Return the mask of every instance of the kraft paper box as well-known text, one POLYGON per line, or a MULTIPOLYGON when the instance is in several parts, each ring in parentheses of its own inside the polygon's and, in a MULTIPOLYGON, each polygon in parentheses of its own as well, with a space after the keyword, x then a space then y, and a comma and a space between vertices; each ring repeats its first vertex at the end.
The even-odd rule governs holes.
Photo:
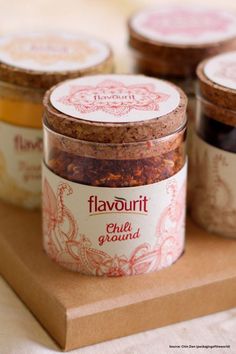
POLYGON ((188 220, 186 251, 180 260, 172 266, 156 273, 139 276, 116 278, 103 278, 81 275, 65 270, 47 258, 42 247, 40 214, 36 212, 29 212, 1 204, 0 209, 0 270, 7 281, 44 327, 63 349, 68 350, 158 327, 204 315, 236 306, 236 244, 235 240, 226 239, 207 234, 188 220))

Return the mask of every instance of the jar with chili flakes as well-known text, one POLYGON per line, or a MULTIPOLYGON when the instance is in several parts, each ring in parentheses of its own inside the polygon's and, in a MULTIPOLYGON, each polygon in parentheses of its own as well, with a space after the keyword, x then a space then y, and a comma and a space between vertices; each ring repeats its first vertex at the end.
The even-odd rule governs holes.
POLYGON ((84 274, 114 276, 132 275, 156 271, 172 264, 180 257, 184 249, 185 222, 186 162, 185 144, 186 136, 186 97, 182 90, 168 82, 140 75, 96 75, 67 81, 56 86, 46 93, 44 100, 45 111, 44 118, 43 213, 43 238, 45 251, 53 260, 70 269, 84 274))
POLYGON ((48 88, 65 79, 81 76, 88 74, 112 71, 112 54, 110 48, 105 44, 93 38, 73 33, 36 32, 38 33, 18 33, 0 37, 0 199, 21 206, 29 208, 38 208, 41 204, 41 165, 43 144, 42 139, 42 114, 43 110, 42 101, 44 93, 48 88))
POLYGON ((195 171, 201 171, 201 174, 195 174, 192 178, 193 191, 191 197, 191 213, 194 220, 208 231, 224 236, 236 238, 236 185, 235 181, 236 171, 236 52, 230 52, 216 56, 201 63, 197 70, 199 82, 198 113, 196 122, 192 161, 195 171))

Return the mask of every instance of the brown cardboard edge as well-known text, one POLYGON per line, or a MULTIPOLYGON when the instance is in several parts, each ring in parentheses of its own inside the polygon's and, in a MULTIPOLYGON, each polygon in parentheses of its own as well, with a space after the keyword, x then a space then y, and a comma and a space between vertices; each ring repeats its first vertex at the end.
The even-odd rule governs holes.
MULTIPOLYGON (((220 311, 236 306, 236 274, 234 268, 230 267, 231 271, 221 273, 216 278, 200 276, 195 280, 201 280, 202 286, 198 281, 183 287, 179 287, 177 291, 173 289, 161 294, 155 291, 156 287, 151 287, 148 292, 148 297, 144 297, 142 282, 138 284, 141 286, 140 293, 135 291, 135 297, 130 294, 131 298, 129 302, 125 301, 119 301, 119 297, 113 297, 116 302, 116 306, 101 306, 101 299, 91 307, 75 304, 67 308, 66 303, 61 301, 56 295, 50 296, 47 290, 34 278, 34 287, 31 286, 32 276, 29 267, 32 262, 24 264, 24 258, 17 255, 15 247, 12 251, 12 243, 8 244, 7 231, 4 238, 0 233, 0 268, 4 277, 42 325, 62 348, 66 351, 81 347, 159 327, 220 311), (27 284, 26 288, 22 288, 22 284, 27 284)), ((2 208, 2 217, 6 221, 6 227, 12 220, 12 213, 9 212, 10 208, 2 208)), ((200 229, 193 227, 192 232, 197 246, 200 229)), ((20 221, 25 213, 21 212, 16 219, 20 221)), ((194 273, 194 268, 188 263, 193 272, 186 274, 188 276, 194 273)), ((226 260, 222 260, 222 266, 227 265, 226 260)), ((181 283, 185 284, 185 278, 181 277, 181 283)), ((195 266, 201 265, 196 259, 195 266)), ((22 245, 18 242, 18 247, 22 245)), ((28 228, 24 226, 23 230, 28 228)), ((200 237, 199 242, 202 242, 200 237)))
POLYGON ((44 290, 40 284, 35 283, 30 292, 21 286, 22 279, 24 279, 24 283, 29 284, 29 288, 32 283, 31 278, 31 274, 27 269, 27 268, 20 258, 11 257, 11 250, 4 241, 4 239, 0 237, 0 247, 1 251, 0 264, 0 272, 6 281, 20 298, 33 315, 48 332, 54 341, 56 341, 62 349, 66 347, 66 335, 67 317, 65 308, 53 297, 49 298, 47 293, 44 290), (54 316, 48 317, 47 315, 50 311, 52 305, 57 307, 57 312, 55 312, 54 316), (38 303, 39 301, 44 303, 44 313, 42 313, 41 308, 38 308, 38 303), (18 278, 13 269, 18 269, 18 278), (8 267, 3 266, 4 263, 8 263, 8 267))
POLYGON ((128 306, 122 307, 88 316, 78 317, 73 320, 73 311, 67 311, 68 330, 64 349, 66 351, 85 346, 138 333, 143 331, 161 327, 202 316, 229 309, 236 306, 236 277, 232 277, 225 280, 207 284, 200 287, 196 287, 172 294, 139 302, 128 306), (96 328, 96 331, 91 334, 87 328, 96 328), (165 315, 167 311, 172 313, 171 318, 165 315), (120 325, 124 322, 124 326, 120 325))

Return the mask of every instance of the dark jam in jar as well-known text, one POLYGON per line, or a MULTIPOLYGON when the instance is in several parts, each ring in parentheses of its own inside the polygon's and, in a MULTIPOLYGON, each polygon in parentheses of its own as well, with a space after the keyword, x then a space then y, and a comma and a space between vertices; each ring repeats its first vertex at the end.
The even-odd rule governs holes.
POLYGON ((193 219, 200 225, 208 231, 224 236, 236 238, 236 186, 235 182, 236 168, 236 60, 236 52, 229 52, 212 58, 205 61, 199 65, 197 72, 199 80, 199 91, 197 115, 193 148, 193 153, 191 157, 191 166, 193 173, 191 173, 191 194, 190 196, 191 204, 190 208, 193 219))
POLYGON ((206 142, 218 148, 229 152, 236 153, 236 127, 234 127, 216 120, 202 113, 197 119, 196 126, 196 131, 199 137, 200 137, 206 142))

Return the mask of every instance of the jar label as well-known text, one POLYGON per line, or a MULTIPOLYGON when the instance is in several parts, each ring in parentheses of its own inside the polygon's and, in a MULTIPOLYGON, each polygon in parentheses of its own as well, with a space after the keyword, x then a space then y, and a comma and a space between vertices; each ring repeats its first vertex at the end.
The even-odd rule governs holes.
POLYGON ((194 139, 192 157, 192 167, 194 171, 201 171, 191 175, 193 180, 191 201, 192 205, 191 210, 194 218, 207 229, 212 232, 214 232, 231 237, 236 237, 236 185, 235 181, 236 171, 236 154, 219 149, 205 142, 195 134, 194 139))
POLYGON ((0 61, 18 68, 28 70, 48 72, 54 72, 80 70, 86 69, 93 66, 101 63, 109 57, 110 51, 107 45, 97 40, 87 36, 75 34, 49 32, 37 33, 23 33, 5 36, 0 37, 0 61))
POLYGON ((0 124, 0 198, 13 203, 16 204, 28 207, 35 207, 40 205, 41 193, 41 166, 43 142, 41 129, 28 128, 11 125, 1 121, 0 124))
POLYGON ((138 187, 120 188, 95 187, 76 183, 66 180, 54 174, 44 164, 43 169, 43 221, 44 247, 48 255, 55 261, 72 270, 87 274, 115 276, 140 274, 158 270, 174 263, 182 253, 184 248, 185 226, 186 169, 186 165, 175 175, 163 181, 153 184, 138 187))
POLYGON ((180 45, 184 45, 204 44, 221 41, 232 38, 236 35, 236 18, 233 14, 226 12, 221 9, 216 9, 200 6, 181 6, 176 5, 159 8, 151 8, 140 12, 131 18, 131 28, 137 33, 149 39, 162 43, 166 43, 180 45))
POLYGON ((171 84, 161 80, 140 75, 98 75, 84 77, 68 81, 56 87, 51 94, 51 104, 57 109, 67 115, 85 120, 100 122, 111 122, 118 123, 143 121, 163 116, 173 111, 180 104, 180 95, 177 89, 171 84))
POLYGON ((207 77, 212 81, 215 83, 231 89, 236 89, 236 51, 232 52, 218 55, 211 59, 207 62, 204 68, 204 72, 207 77))

